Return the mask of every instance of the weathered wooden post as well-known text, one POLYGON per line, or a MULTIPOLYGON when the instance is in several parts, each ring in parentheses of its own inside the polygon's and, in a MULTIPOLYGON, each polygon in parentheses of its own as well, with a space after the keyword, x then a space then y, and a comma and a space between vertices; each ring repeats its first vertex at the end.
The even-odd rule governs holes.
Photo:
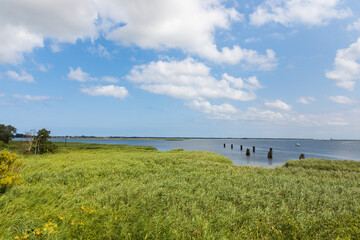
POLYGON ((223 147, 224 145, 224 148, 226 148, 226 144, 224 143, 223 147))
POLYGON ((250 149, 248 147, 246 150, 246 156, 250 156, 250 149))
POLYGON ((299 157, 299 161, 301 159, 305 159, 305 154, 301 153, 299 157))
POLYGON ((267 156, 269 158, 267 159, 272 159, 273 155, 272 148, 270 148, 270 149, 267 156))
POLYGON ((253 151, 255 154, 255 146, 253 146, 253 151))
POLYGON ((240 145, 240 149, 242 152, 243 149, 243 145, 240 145))
POLYGON ((233 144, 231 144, 231 149, 233 149, 233 144))

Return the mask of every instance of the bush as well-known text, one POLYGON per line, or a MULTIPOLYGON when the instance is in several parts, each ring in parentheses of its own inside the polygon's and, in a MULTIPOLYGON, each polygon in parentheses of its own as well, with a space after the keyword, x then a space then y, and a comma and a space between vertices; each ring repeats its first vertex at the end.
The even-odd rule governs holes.
POLYGON ((0 149, 5 148, 7 146, 4 142, 0 140, 0 149))
POLYGON ((39 129, 37 136, 35 136, 34 141, 35 146, 34 144, 33 152, 36 154, 52 153, 57 151, 57 147, 55 144, 48 140, 50 137, 50 131, 48 131, 44 128, 40 130, 39 129))
POLYGON ((1 152, 0 150, 0 192, 4 192, 6 188, 10 187, 14 184, 20 184, 24 182, 25 181, 21 180, 18 174, 19 168, 22 164, 22 159, 18 161, 18 155, 15 153, 11 153, 6 150, 2 150, 1 152))

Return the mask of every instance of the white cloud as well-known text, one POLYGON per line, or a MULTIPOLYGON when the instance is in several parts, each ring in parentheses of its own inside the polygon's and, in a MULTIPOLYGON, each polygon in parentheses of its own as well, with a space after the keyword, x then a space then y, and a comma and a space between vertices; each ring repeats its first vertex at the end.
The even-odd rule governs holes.
POLYGON ((270 110, 265 110, 259 109, 255 107, 250 107, 245 111, 241 112, 241 114, 239 114, 239 119, 244 120, 266 121, 271 121, 269 122, 276 121, 274 122, 281 121, 286 121, 290 120, 290 115, 270 110))
POLYGON ((297 99, 298 104, 299 103, 308 105, 313 103, 316 99, 313 97, 299 97, 301 98, 297 99))
POLYGON ((209 102, 205 101, 194 100, 186 104, 188 106, 195 110, 202 112, 209 115, 214 118, 221 119, 230 119, 232 115, 236 113, 237 109, 233 106, 229 104, 213 105, 209 102))
POLYGON ((355 80, 360 80, 360 64, 357 62, 360 58, 360 38, 358 38, 356 42, 350 45, 349 48, 343 49, 338 50, 335 58, 334 69, 333 71, 327 71, 326 76, 328 78, 333 79, 338 82, 336 85, 347 90, 352 91, 355 85, 355 80))
POLYGON ((258 107, 250 107, 244 110, 240 110, 229 104, 213 105, 207 101, 193 100, 192 102, 188 102, 186 105, 196 110, 207 114, 209 118, 221 119, 233 121, 269 122, 276 124, 296 124, 296 126, 319 127, 329 126, 340 127, 347 127, 356 128, 360 130, 360 126, 358 120, 360 117, 360 109, 353 109, 343 112, 333 112, 310 114, 305 114, 297 112, 280 112, 273 110, 257 108, 258 107))
POLYGON ((11 96, 15 97, 13 98, 18 98, 23 100, 26 101, 42 101, 51 99, 51 97, 47 96, 40 96, 24 95, 15 94, 11 96))
POLYGON ((102 57, 109 58, 110 58, 111 55, 110 54, 105 47, 100 44, 96 45, 98 46, 93 46, 88 48, 88 49, 92 54, 96 54, 102 57))
POLYGON ((5 94, 0 94, 0 98, 6 96, 5 94))
MULTIPOLYGON (((54 0, 45 1, 41 0, 19 0, 17 1, 6 1, 1 4, 0 15, 0 63, 18 64, 23 58, 23 53, 31 52, 35 48, 44 46, 44 39, 50 39, 50 47, 55 52, 59 52, 61 43, 74 43, 79 39, 95 39, 102 35, 107 39, 125 45, 136 45, 142 48, 159 49, 177 48, 189 53, 194 54, 218 63, 225 63, 236 64, 240 62, 255 69, 268 70, 276 67, 277 61, 274 51, 268 49, 263 55, 254 50, 248 50, 236 45, 219 49, 215 42, 215 32, 219 29, 229 30, 232 22, 241 21, 245 18, 233 8, 226 7, 221 0, 169 0, 165 1, 159 0, 150 1, 144 0, 131 1, 127 0, 115 0, 97 1, 79 0, 75 1, 67 0, 58 1, 54 0)), ((108 56, 108 51, 98 43, 97 48, 93 50, 103 56, 108 56)))
POLYGON ((345 96, 330 96, 329 99, 334 102, 339 104, 343 104, 350 105, 354 103, 356 103, 356 101, 355 100, 351 100, 351 99, 345 96))
POLYGON ((120 80, 116 78, 111 76, 103 76, 102 78, 101 76, 101 81, 103 82, 114 83, 118 83, 119 81, 120 80))
POLYGON ((74 70, 72 67, 69 67, 70 71, 67 76, 71 80, 75 80, 81 82, 96 81, 97 79, 98 78, 91 77, 88 73, 81 71, 83 70, 79 67, 74 70))
POLYGON ((236 78, 224 73, 221 80, 216 79, 210 75, 210 68, 202 63, 197 62, 191 57, 181 61, 163 61, 151 62, 148 64, 134 67, 127 76, 127 79, 132 82, 139 84, 141 89, 157 94, 161 94, 181 99, 194 99, 198 100, 209 99, 218 99, 216 98, 229 99, 243 101, 255 100, 256 96, 253 91, 261 87, 255 76, 247 79, 236 78))
POLYGON ((272 101, 265 101, 265 106, 278 109, 286 111, 290 111, 292 107, 284 102, 280 100, 274 100, 272 101))
POLYGON ((94 38, 98 35, 96 21, 98 18, 98 13, 93 1, 81 0, 74 1, 68 0, 57 1, 53 0, 46 1, 40 0, 33 0, 31 1, 23 0, 17 1, 2 1, 0 11, 0 44, 0 62, 5 63, 18 64, 23 58, 23 53, 30 52, 35 48, 44 46, 43 42, 46 37, 58 42, 62 42, 75 43, 77 39, 94 38))
POLYGON ((33 76, 24 71, 23 70, 20 74, 14 71, 9 70, 6 74, 9 79, 17 81, 21 81, 30 83, 35 82, 33 76))
POLYGON ((262 25, 269 22, 276 22, 288 26, 292 24, 300 23, 310 25, 322 25, 327 23, 333 19, 341 19, 351 15, 351 11, 348 9, 339 9, 339 0, 266 0, 256 8, 255 12, 250 15, 250 23, 254 25, 262 25))
POLYGON ((354 30, 356 31, 360 31, 360 19, 358 19, 358 20, 352 23, 347 26, 347 30, 350 31, 354 30))
POLYGON ((244 49, 236 45, 231 48, 225 47, 218 51, 214 38, 215 29, 229 29, 232 21, 243 21, 243 16, 233 8, 227 8, 221 4, 220 0, 203 1, 199 0, 187 0, 179 1, 175 0, 161 1, 144 1, 109 1, 101 6, 101 11, 112 18, 125 23, 125 26, 121 26, 111 31, 106 38, 127 45, 134 44, 143 48, 161 49, 172 48, 178 48, 182 49, 186 52, 194 53, 204 58, 220 63, 222 62, 234 64, 242 61, 260 64, 271 62, 272 67, 277 64, 272 52, 262 56, 255 51, 244 49), (137 6, 141 4, 141 9, 137 6))
POLYGON ((31 52, 35 48, 44 46, 42 37, 30 31, 26 28, 22 26, 6 25, 6 21, 2 23, 2 16, 3 2, 0 11, 0 33, 1 31, 0 38, 0 64, 2 63, 19 64, 23 59, 23 54, 31 52))
POLYGON ((99 86, 94 86, 87 88, 82 88, 81 91, 82 92, 87 94, 91 96, 110 96, 116 98, 124 99, 128 94, 127 88, 123 87, 111 85, 107 85, 105 86, 97 85, 99 86))

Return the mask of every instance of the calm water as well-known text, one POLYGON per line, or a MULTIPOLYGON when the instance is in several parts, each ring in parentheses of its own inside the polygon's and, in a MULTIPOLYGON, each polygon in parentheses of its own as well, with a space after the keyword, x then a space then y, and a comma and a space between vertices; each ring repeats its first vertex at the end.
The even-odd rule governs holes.
MULTIPOLYGON (((269 167, 278 166, 283 164, 290 159, 298 159, 300 154, 304 153, 306 158, 319 158, 347 160, 355 160, 360 161, 360 141, 331 141, 309 140, 295 140, 251 139, 189 139, 182 141, 150 140, 136 140, 124 139, 120 140, 104 139, 67 139, 68 142, 98 143, 107 144, 118 144, 137 145, 152 146, 161 151, 168 151, 177 148, 182 148, 186 150, 208 151, 220 154, 232 160, 236 165, 251 165, 269 167), (267 154, 271 146, 273 149, 273 160, 267 160, 267 154), (245 154, 247 148, 251 149, 251 156, 247 157, 245 154), (254 154, 252 151, 252 146, 255 146, 256 150, 254 154), (234 144, 234 149, 230 149, 230 144, 234 144), (243 151, 240 151, 240 145, 243 145, 243 151), (226 148, 222 147, 225 142, 226 148), (300 146, 296 146, 298 142, 300 146)), ((53 139, 53 141, 64 141, 64 139, 53 139)))

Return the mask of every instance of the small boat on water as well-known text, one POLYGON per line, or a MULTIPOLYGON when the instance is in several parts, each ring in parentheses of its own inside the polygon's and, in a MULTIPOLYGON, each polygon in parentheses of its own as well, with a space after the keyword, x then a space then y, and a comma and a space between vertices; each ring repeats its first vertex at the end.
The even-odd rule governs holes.
POLYGON ((294 144, 298 147, 301 145, 298 143, 294 144))

